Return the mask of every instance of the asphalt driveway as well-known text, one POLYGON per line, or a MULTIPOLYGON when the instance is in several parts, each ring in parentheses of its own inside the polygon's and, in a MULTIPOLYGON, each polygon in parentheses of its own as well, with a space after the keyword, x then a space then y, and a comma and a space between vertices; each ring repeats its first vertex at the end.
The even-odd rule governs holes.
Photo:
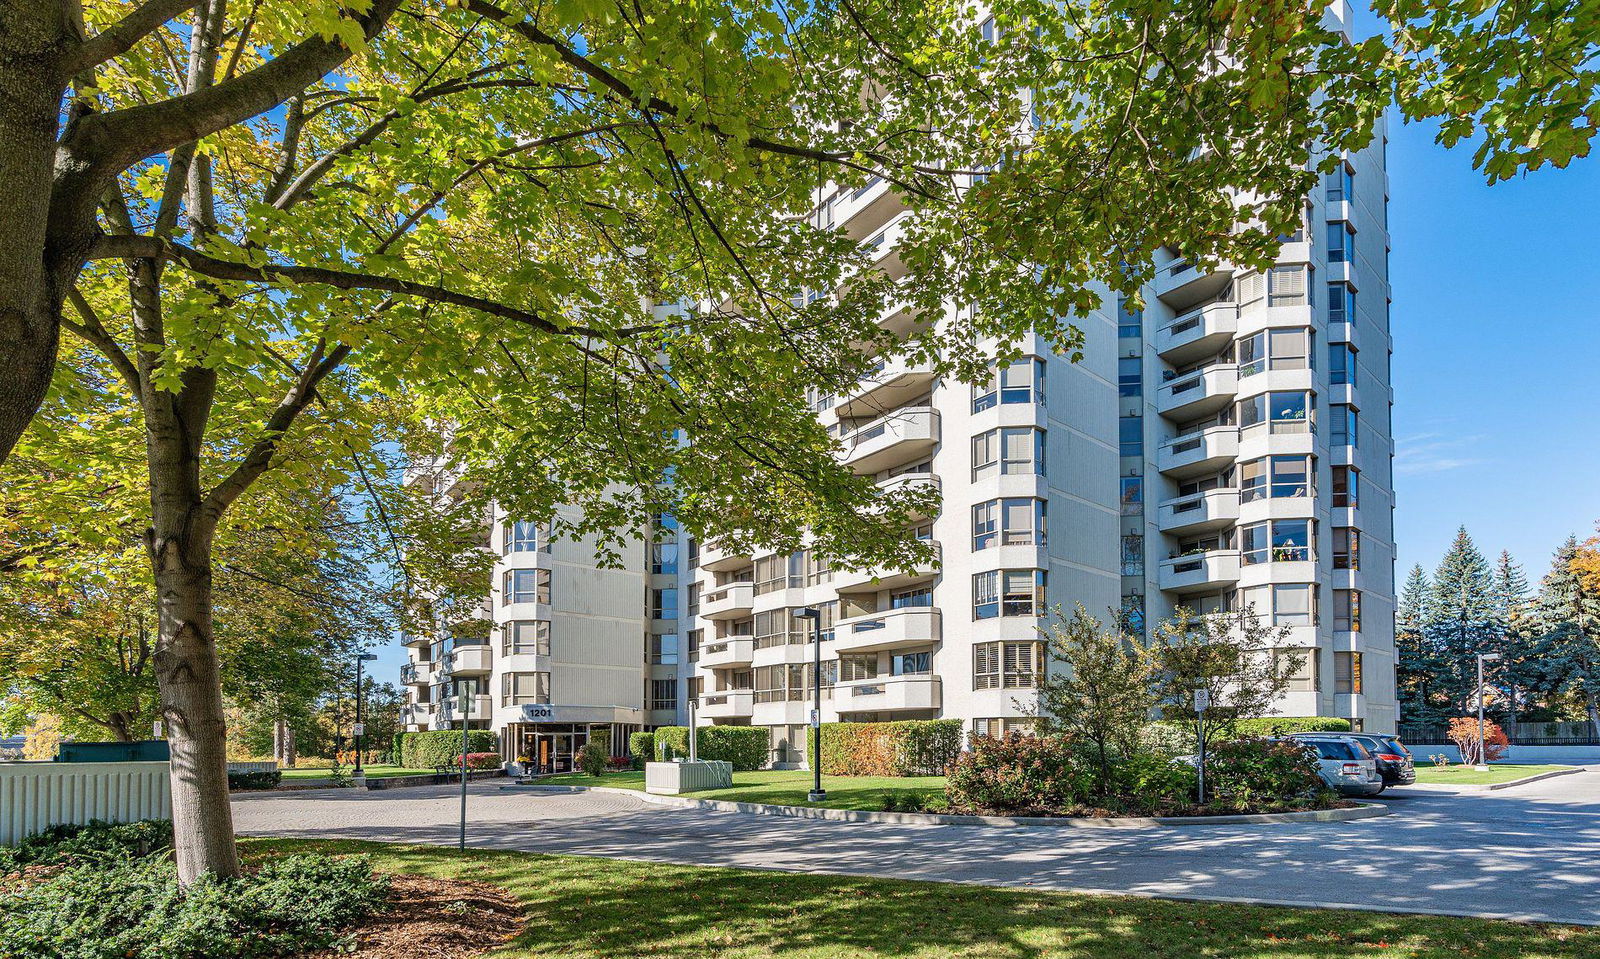
MULTIPOLYGON (((1180 898, 1435 913, 1600 925, 1600 769, 1500 791, 1390 790, 1383 798, 1395 814, 1356 822, 1100 829, 933 826, 805 820, 654 806, 628 796, 596 793, 563 794, 507 789, 494 782, 471 785, 469 844, 480 847, 705 865, 831 873, 1180 898)), ((233 801, 240 834, 350 838, 443 845, 456 843, 459 793, 456 787, 421 787, 380 792, 346 790, 240 794, 233 801)))

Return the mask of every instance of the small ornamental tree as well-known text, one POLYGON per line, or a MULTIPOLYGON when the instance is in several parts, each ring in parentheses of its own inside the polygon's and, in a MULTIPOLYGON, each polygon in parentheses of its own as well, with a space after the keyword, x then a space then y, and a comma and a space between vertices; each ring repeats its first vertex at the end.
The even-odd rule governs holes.
POLYGON ((1481 765, 1498 760, 1504 756, 1510 745, 1507 735, 1499 725, 1487 719, 1483 721, 1482 734, 1482 753, 1480 754, 1480 735, 1479 722, 1476 717, 1458 717, 1450 721, 1447 736, 1460 750, 1463 763, 1467 765, 1481 765))

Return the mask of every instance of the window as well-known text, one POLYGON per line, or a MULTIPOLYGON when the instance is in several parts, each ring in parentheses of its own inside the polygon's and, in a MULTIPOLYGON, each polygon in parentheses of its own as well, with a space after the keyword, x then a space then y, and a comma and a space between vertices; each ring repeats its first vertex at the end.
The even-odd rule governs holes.
POLYGON ((1334 631, 1344 631, 1359 632, 1361 628, 1360 619, 1360 593, 1356 590, 1334 590, 1334 631))
POLYGON ((1124 533, 1121 537, 1121 555, 1120 576, 1143 576, 1145 569, 1145 539, 1142 533, 1124 533))
POLYGON ((503 527, 503 553, 508 554, 516 552, 549 551, 550 547, 548 531, 541 524, 525 521, 507 521, 503 527))
POLYGON ((972 479, 976 481, 997 475, 1044 474, 1045 434, 1043 430, 1030 427, 1007 427, 978 434, 972 438, 972 479))
POLYGON ((1315 584, 1275 584, 1270 587, 1271 606, 1269 611, 1273 625, 1281 626, 1310 625, 1314 623, 1314 600, 1316 589, 1315 584))
POLYGON ((687 588, 685 612, 687 616, 697 616, 700 608, 703 584, 694 581, 687 588))
POLYGON ((701 646, 704 645, 704 629, 695 629, 688 632, 688 644, 687 648, 688 658, 691 662, 697 660, 701 646))
POLYGON ((1270 433, 1307 433, 1309 426, 1309 412, 1313 405, 1311 394, 1302 392, 1274 392, 1248 397, 1237 404, 1238 423, 1242 429, 1268 422, 1270 433))
POLYGON ((1250 376, 1267 370, 1294 369, 1304 369, 1312 367, 1310 350, 1313 334, 1304 329, 1275 329, 1258 333, 1239 341, 1237 357, 1239 376, 1250 376))
POLYGON ((1141 514, 1142 510, 1144 480, 1142 476, 1133 476, 1120 478, 1120 492, 1121 514, 1125 516, 1136 516, 1141 514))
POLYGON ((1118 338, 1143 338, 1143 316, 1142 309, 1132 308, 1130 302, 1124 298, 1118 298, 1118 338))
POLYGON ((753 648, 762 649, 789 644, 801 644, 810 642, 812 628, 809 620, 801 620, 794 616, 794 610, 787 608, 756 612, 753 619, 753 648))
POLYGON ((1289 674, 1286 691, 1295 692, 1320 692, 1320 673, 1317 655, 1318 650, 1314 648, 1284 649, 1279 657, 1280 665, 1291 656, 1299 657, 1298 668, 1289 674))
POLYGON ((550 603, 550 571, 542 569, 505 570, 502 581, 502 605, 533 602, 550 603))
POLYGON ((992 43, 996 41, 999 35, 999 31, 994 17, 992 16, 985 19, 980 25, 980 34, 985 42, 992 43))
POLYGON ((1329 283, 1328 288, 1328 320, 1329 324, 1340 323, 1354 323, 1356 318, 1355 309, 1355 291, 1345 284, 1341 283, 1329 283))
POLYGON ((1355 652, 1347 652, 1335 651, 1334 655, 1335 693, 1342 694, 1360 694, 1362 690, 1362 654, 1355 652))
POLYGON ((785 588, 787 576, 787 566, 786 557, 772 555, 758 558, 754 561, 753 585, 753 594, 758 596, 785 588))
POLYGON ((878 658, 876 654, 846 654, 839 656, 839 681, 845 682, 877 679, 878 673, 878 658))
POLYGON ((1332 505, 1337 508, 1353 508, 1359 506, 1359 471, 1352 466, 1334 466, 1332 473, 1332 505))
POLYGON ((651 568, 652 574, 676 574, 678 570, 678 545, 674 542, 652 543, 651 568))
POLYGON ((675 710, 677 706, 677 680, 672 677, 667 679, 653 679, 649 681, 650 692, 648 708, 656 710, 675 710))
POLYGON ((507 673, 502 676, 501 705, 540 704, 550 703, 550 672, 529 672, 527 673, 507 673))
POLYGON ((891 675, 897 676, 906 675, 923 675, 931 673, 931 651, 919 651, 900 654, 896 654, 891 657, 891 675))
POLYGON ((1241 559, 1246 566, 1268 562, 1284 562, 1305 561, 1312 558, 1311 539, 1311 521, 1303 519, 1282 519, 1245 526, 1240 529, 1241 559))
POLYGON ((1119 433, 1120 455, 1126 457, 1143 457, 1143 432, 1142 417, 1124 417, 1119 420, 1119 433))
POLYGON ((973 508, 973 550, 977 551, 998 545, 1045 545, 1046 505, 1044 500, 1029 498, 1006 498, 975 504, 973 508))
POLYGON ((932 592, 931 587, 920 587, 912 589, 892 592, 890 596, 890 609, 915 608, 932 607, 932 592))
POLYGON ((1309 301, 1308 268, 1297 265, 1272 267, 1268 276, 1268 305, 1273 307, 1299 305, 1307 305, 1309 301))
POLYGON ((991 372, 988 380, 983 384, 973 387, 973 412, 977 413, 1000 404, 1044 403, 1045 362, 1031 357, 1026 357, 1003 366, 991 365, 991 372))
POLYGON ((1355 408, 1347 404, 1333 404, 1331 408, 1331 422, 1330 445, 1358 447, 1358 414, 1355 408))
POLYGON ((519 620, 505 623, 502 627, 502 655, 551 655, 551 622, 541 620, 519 620))
POLYGON ((1038 720, 1026 717, 1007 717, 1005 718, 978 718, 973 720, 973 735, 1000 738, 1014 734, 1022 736, 1037 735, 1038 720))
POLYGON ((1137 397, 1142 395, 1142 357, 1120 357, 1118 361, 1118 378, 1119 396, 1124 397, 1137 397))
POLYGON ((1291 455, 1269 457, 1240 463, 1238 474, 1240 478, 1241 502, 1252 502, 1266 498, 1297 498, 1312 495, 1310 477, 1314 468, 1313 457, 1291 455))
POLYGON ((1360 540, 1360 531, 1352 527, 1334 527, 1333 532, 1333 564, 1335 569, 1344 569, 1355 570, 1359 569, 1360 540))
POLYGON ((1033 616, 1042 614, 1044 610, 1046 573, 1040 569, 988 571, 973 576, 974 591, 974 619, 984 619, 1002 616, 1033 616))
POLYGON ((1334 171, 1329 174, 1327 182, 1326 197, 1327 202, 1353 202, 1353 174, 1348 166, 1341 162, 1334 171))
POLYGON ((1042 655, 1041 644, 1035 641, 1005 641, 974 644, 974 689, 1009 689, 1032 688, 1037 686, 1042 655))
POLYGON ((678 590, 675 588, 651 589, 651 608, 652 618, 660 620, 676 620, 678 616, 678 590))
POLYGON ((1330 344, 1330 383, 1334 385, 1356 385, 1357 366, 1356 361, 1356 351, 1349 343, 1330 344))
POLYGON ((1353 235, 1347 223, 1341 222, 1329 222, 1327 226, 1327 259, 1329 263, 1353 262, 1353 235))
POLYGON ((830 582, 832 577, 830 561, 814 552, 809 551, 806 553, 805 582, 806 586, 814 586, 830 582))

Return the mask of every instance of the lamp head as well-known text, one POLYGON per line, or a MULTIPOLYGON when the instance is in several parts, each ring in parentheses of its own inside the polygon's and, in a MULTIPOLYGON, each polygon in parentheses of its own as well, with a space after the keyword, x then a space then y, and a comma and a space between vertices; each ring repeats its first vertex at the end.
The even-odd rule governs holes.
POLYGON ((811 608, 799 608, 794 610, 793 614, 796 618, 815 619, 820 618, 820 610, 816 608, 811 608))

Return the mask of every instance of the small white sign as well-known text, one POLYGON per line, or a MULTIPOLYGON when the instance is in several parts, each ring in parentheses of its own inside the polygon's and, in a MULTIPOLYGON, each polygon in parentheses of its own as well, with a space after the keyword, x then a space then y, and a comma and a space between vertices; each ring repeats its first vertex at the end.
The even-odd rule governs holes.
POLYGON ((358 723, 353 725, 353 736, 357 737, 361 737, 365 735, 365 724, 361 723, 358 723))
POLYGON ((1193 695, 1193 699, 1194 709, 1198 712, 1204 712, 1210 707, 1210 699, 1209 690, 1203 689, 1195 689, 1193 695))
POLYGON ((815 728, 820 728, 821 723, 820 712, 813 708, 810 712, 810 724, 815 728))

